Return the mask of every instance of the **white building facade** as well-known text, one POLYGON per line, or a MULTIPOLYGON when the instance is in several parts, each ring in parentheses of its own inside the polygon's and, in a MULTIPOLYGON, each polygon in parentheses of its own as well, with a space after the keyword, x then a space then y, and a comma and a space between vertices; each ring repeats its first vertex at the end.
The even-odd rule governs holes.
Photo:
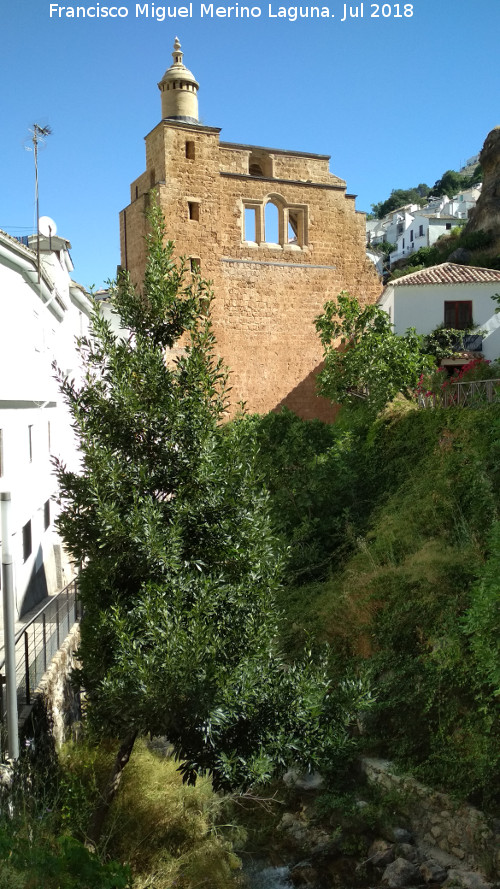
POLYGON ((53 472, 52 457, 58 457, 73 467, 79 463, 69 415, 54 378, 53 361, 71 376, 78 377, 78 357, 75 338, 87 332, 93 302, 85 290, 71 280, 72 265, 67 241, 58 237, 40 239, 40 275, 35 248, 36 238, 31 239, 29 248, 0 230, 0 491, 10 492, 12 500, 11 517, 15 591, 18 617, 70 581, 73 573, 54 528, 56 512, 56 482, 53 472))
POLYGON ((453 228, 464 223, 468 218, 471 210, 475 208, 482 187, 481 183, 455 195, 451 198, 444 196, 429 199, 428 203, 423 207, 413 204, 405 205, 395 210, 381 220, 368 220, 366 224, 367 238, 367 245, 374 247, 384 242, 396 245, 396 249, 390 254, 390 265, 423 247, 432 246, 441 235, 449 233, 453 228))
POLYGON ((500 271, 450 263, 445 263, 415 272, 393 281, 386 286, 378 302, 379 306, 389 314, 396 334, 402 335, 409 327, 414 327, 419 334, 428 334, 440 326, 463 329, 473 326, 481 335, 475 348, 486 360, 495 361, 500 357, 500 314, 494 313, 499 303, 491 298, 500 292, 500 271))

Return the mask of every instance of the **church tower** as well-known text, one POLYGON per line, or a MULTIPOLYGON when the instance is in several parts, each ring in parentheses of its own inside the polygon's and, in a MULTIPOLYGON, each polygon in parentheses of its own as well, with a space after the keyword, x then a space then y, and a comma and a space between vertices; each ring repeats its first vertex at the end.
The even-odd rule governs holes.
POLYGON ((346 182, 329 171, 329 155, 220 141, 220 129, 198 121, 198 83, 184 64, 180 43, 175 39, 172 63, 158 85, 162 101, 162 118, 146 136, 146 170, 131 184, 129 204, 120 213, 121 263, 140 287, 146 262, 146 211, 155 198, 164 214, 167 238, 175 242, 175 254, 186 258, 187 274, 199 274, 212 282, 215 296, 211 309, 218 352, 230 369, 232 413, 243 400, 250 412, 265 412, 286 406, 303 418, 334 419, 335 407, 315 394, 316 375, 322 361, 322 347, 313 323, 326 301, 346 289, 363 303, 375 301, 381 291, 380 281, 365 251, 365 216, 355 210, 354 196, 346 193, 346 182))
POLYGON ((182 63, 183 55, 180 42, 176 36, 174 44, 173 64, 168 68, 158 86, 161 92, 162 108, 162 119, 182 121, 186 123, 198 123, 198 103, 197 94, 199 86, 192 73, 182 63))

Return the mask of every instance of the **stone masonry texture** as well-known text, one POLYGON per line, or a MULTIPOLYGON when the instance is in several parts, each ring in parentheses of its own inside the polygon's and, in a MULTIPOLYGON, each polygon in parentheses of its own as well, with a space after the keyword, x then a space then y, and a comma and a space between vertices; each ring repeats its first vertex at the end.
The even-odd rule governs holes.
POLYGON ((146 258, 145 236, 147 229, 145 212, 154 194, 165 216, 167 237, 175 242, 175 255, 198 263, 202 277, 212 282, 215 298, 212 307, 212 319, 219 352, 230 369, 231 414, 242 400, 250 412, 265 412, 286 406, 303 418, 335 419, 335 407, 315 393, 315 377, 321 365, 322 349, 313 323, 326 301, 345 289, 364 303, 374 302, 382 291, 378 276, 365 251, 365 215, 356 211, 354 198, 346 193, 345 182, 329 172, 328 156, 220 142, 218 128, 164 119, 146 137, 146 171, 131 184, 131 203, 120 213, 121 263, 139 287, 142 280, 146 258), (280 221, 278 243, 265 242, 266 204, 273 203, 280 221), (246 208, 257 220, 252 235, 245 228, 246 208), (296 237, 288 223, 294 224, 296 237))

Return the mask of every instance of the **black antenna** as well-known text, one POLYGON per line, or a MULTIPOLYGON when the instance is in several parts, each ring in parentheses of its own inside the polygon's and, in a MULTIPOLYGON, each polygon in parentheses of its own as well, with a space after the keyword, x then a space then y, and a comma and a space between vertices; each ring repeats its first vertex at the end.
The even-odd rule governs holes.
POLYGON ((51 127, 47 126, 43 127, 35 123, 32 130, 31 130, 35 165, 35 194, 36 208, 37 230, 37 261, 38 283, 40 283, 41 272, 40 265, 40 239, 39 216, 39 197, 38 174, 38 147, 39 143, 44 144, 44 139, 52 133, 51 127))

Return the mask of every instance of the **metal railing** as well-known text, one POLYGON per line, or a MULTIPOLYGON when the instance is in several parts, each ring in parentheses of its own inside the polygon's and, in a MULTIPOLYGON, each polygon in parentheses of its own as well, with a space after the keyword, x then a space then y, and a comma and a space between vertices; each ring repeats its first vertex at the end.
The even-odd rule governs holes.
MULTIPOLYGON (((51 599, 15 636, 16 685, 19 714, 24 706, 32 703, 34 693, 50 663, 68 635, 74 623, 80 619, 76 580, 74 580, 51 599)), ((4 692, 5 674, 5 658, 1 655, 0 662, 0 722, 5 725, 5 699, 4 692)))
POLYGON ((494 403, 500 403, 500 379, 489 379, 485 380, 452 383, 436 394, 426 395, 419 392, 418 403, 420 407, 425 408, 458 406, 475 408, 494 403))

